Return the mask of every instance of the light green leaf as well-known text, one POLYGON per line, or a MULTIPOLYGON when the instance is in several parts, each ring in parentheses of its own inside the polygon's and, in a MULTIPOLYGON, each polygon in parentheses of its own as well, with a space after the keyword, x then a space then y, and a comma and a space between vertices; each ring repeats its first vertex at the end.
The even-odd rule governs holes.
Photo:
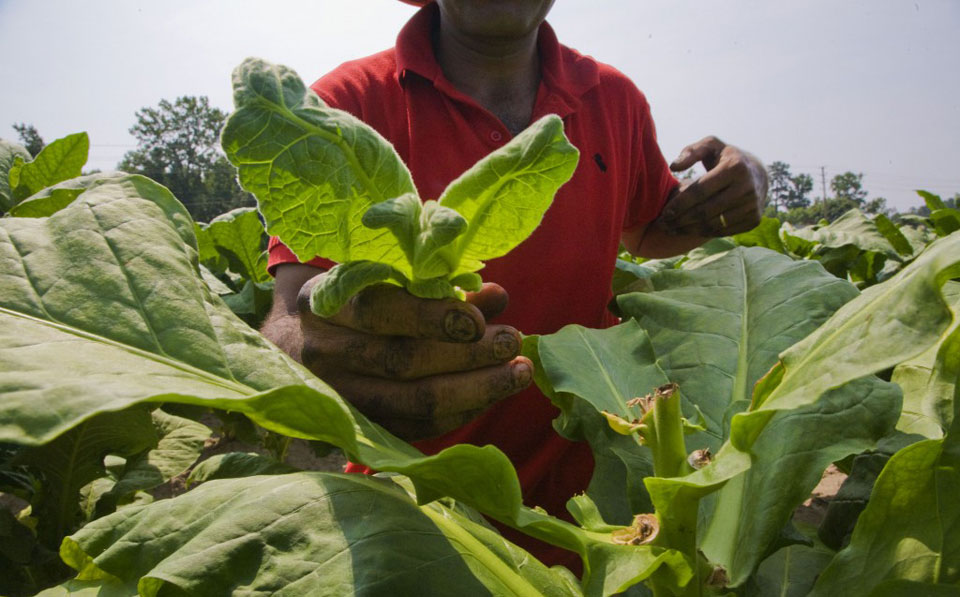
POLYGON ((884 214, 877 214, 873 220, 878 230, 901 256, 909 256, 913 254, 914 250, 911 244, 896 225, 884 214))
POLYGON ((410 273, 403 254, 387 230, 370 230, 361 224, 361 218, 370 205, 408 193, 416 193, 409 171, 389 143, 373 129, 346 112, 329 108, 287 67, 273 65, 258 59, 247 59, 233 72, 235 111, 229 118, 222 134, 222 145, 231 163, 238 167, 241 185, 256 196, 269 234, 277 236, 304 262, 318 255, 339 262, 368 259, 392 265, 409 277, 410 273))
POLYGON ((272 279, 266 269, 267 257, 262 247, 266 240, 264 229, 257 212, 254 208, 238 208, 218 216, 205 226, 206 235, 216 250, 225 256, 232 271, 256 283, 263 283, 272 279))
POLYGON ((960 229, 960 210, 952 208, 945 208, 931 212, 929 218, 933 225, 938 236, 943 237, 951 234, 960 229))
POLYGON ((468 228, 447 251, 451 253, 449 261, 460 264, 455 274, 480 270, 483 266, 482 261, 505 255, 529 236, 538 225, 557 191, 573 174, 579 159, 579 151, 564 137, 562 120, 557 115, 548 115, 535 122, 505 145, 484 158, 448 185, 439 200, 440 205, 455 210, 467 220, 468 228))
POLYGON ((733 236, 733 240, 739 245, 748 247, 757 246, 769 249, 786 255, 787 250, 780 236, 781 223, 779 219, 763 217, 758 226, 747 232, 739 234, 733 236))
POLYGON ((322 317, 329 317, 337 313, 351 297, 366 287, 400 277, 399 273, 393 268, 383 263, 367 261, 352 261, 344 264, 339 264, 330 269, 312 288, 310 296, 310 302, 311 310, 322 317))
POLYGON ((415 194, 408 194, 374 205, 365 213, 362 219, 364 225, 372 229, 387 228, 393 233, 412 267, 413 277, 418 278, 431 278, 450 275, 456 268, 457 264, 446 261, 442 256, 437 256, 437 251, 450 243, 463 232, 467 225, 467 221, 455 211, 441 206, 435 201, 429 200, 421 204, 420 200, 415 194))
POLYGON ((58 139, 45 146, 34 159, 23 164, 16 174, 17 182, 13 184, 13 174, 11 170, 11 187, 12 197, 15 202, 21 201, 45 188, 81 175, 81 171, 88 158, 89 140, 87 133, 81 132, 58 139))
POLYGON ((709 240, 701 246, 694 249, 682 257, 681 261, 677 264, 677 268, 688 269, 693 269, 710 263, 718 259, 723 255, 737 246, 730 238, 715 238, 709 240))
POLYGON ((922 353, 941 341, 950 328, 954 315, 948 307, 942 294, 945 281, 960 275, 960 234, 955 234, 932 244, 915 260, 890 281, 873 286, 844 306, 816 331, 784 353, 776 374, 780 383, 760 384, 754 393, 752 412, 738 414, 733 417, 731 437, 739 449, 748 450, 763 426, 777 410, 794 409, 814 402, 827 391, 854 380, 897 365, 922 353))
POLYGON ((22 162, 27 161, 32 159, 31 154, 21 145, 0 139, 0 212, 7 212, 16 203, 13 199, 9 181, 9 174, 18 158, 22 162))
POLYGON ((841 551, 819 579, 811 595, 871 594, 871 590, 884 581, 903 580, 924 583, 960 584, 960 498, 960 442, 953 436, 960 426, 955 423, 945 439, 923 441, 909 446, 896 453, 883 469, 874 487, 869 503, 859 519, 848 547, 841 551))
POLYGON ((951 330, 943 336, 942 340, 914 358, 897 365, 892 376, 892 381, 899 384, 904 390, 904 403, 898 428, 907 433, 918 433, 932 439, 940 438, 952 422, 960 384, 960 316, 960 282, 946 282, 943 288, 943 296, 955 315, 951 330))
POLYGON ((940 196, 924 190, 917 190, 916 193, 924 200, 927 207, 931 212, 948 208, 940 196))

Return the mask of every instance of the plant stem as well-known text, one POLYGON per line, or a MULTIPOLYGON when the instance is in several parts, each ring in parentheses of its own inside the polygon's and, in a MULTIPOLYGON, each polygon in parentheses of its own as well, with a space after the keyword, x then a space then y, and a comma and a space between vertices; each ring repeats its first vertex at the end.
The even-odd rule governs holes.
POLYGON ((680 405, 680 398, 675 385, 660 387, 655 391, 649 407, 651 412, 647 412, 643 418, 644 428, 638 432, 644 444, 651 449, 654 460, 654 476, 667 478, 682 476, 694 471, 688 463, 680 405))

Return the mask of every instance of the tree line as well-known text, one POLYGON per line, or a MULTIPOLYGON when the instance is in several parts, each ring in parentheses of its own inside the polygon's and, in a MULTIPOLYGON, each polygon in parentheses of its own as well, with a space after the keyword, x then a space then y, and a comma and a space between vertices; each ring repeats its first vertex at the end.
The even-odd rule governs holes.
MULTIPOLYGON (((793 174, 789 164, 781 161, 776 161, 767 166, 769 179, 766 213, 767 217, 775 217, 795 225, 809 225, 824 220, 832 222, 851 209, 855 208, 870 214, 882 213, 895 219, 899 215, 897 211, 887 205, 887 200, 883 197, 869 198, 868 191, 864 188, 863 174, 849 171, 833 176, 828 185, 833 196, 821 197, 815 200, 810 197, 814 187, 814 178, 807 173, 793 174)), ((929 209, 925 206, 909 208, 908 213, 924 216, 929 215, 929 209)), ((960 192, 951 199, 946 200, 947 206, 956 207, 960 192)))

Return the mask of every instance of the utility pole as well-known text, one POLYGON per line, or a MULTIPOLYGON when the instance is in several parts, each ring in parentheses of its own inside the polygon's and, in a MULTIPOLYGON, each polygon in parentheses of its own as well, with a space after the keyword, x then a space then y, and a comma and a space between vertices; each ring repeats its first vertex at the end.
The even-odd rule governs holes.
POLYGON ((823 219, 826 220, 827 218, 827 211, 826 200, 827 200, 825 176, 825 167, 821 166, 822 192, 821 214, 823 219))

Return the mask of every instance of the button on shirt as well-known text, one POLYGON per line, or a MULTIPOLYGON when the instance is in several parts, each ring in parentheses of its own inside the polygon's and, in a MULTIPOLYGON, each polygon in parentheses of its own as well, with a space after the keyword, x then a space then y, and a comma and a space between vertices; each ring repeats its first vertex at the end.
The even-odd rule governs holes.
MULTIPOLYGON (((489 261, 480 273, 485 281, 497 282, 509 292, 509 306, 494 322, 512 325, 525 334, 549 334, 572 322, 597 329, 617 323, 606 307, 622 230, 655 220, 676 182, 660 152, 647 101, 635 85, 620 72, 559 44, 549 24, 540 27, 538 42, 542 77, 535 103, 533 120, 554 112, 563 119, 567 136, 582 155, 572 179, 559 191, 539 228, 509 255, 489 261)), ((417 12, 401 31, 394 48, 342 65, 311 86, 326 103, 357 115, 391 142, 407 164, 422 198, 437 198, 449 182, 511 137, 497 117, 449 83, 432 54, 431 33, 440 18, 434 2, 417 12)), ((559 411, 533 387, 494 406, 473 422, 442 437, 416 444, 429 454, 456 443, 494 444, 506 453, 517 468, 526 503, 567 519, 565 500, 586 488, 594 466, 587 443, 572 443, 558 436, 550 424, 559 411)), ((509 536, 549 564, 561 563, 579 568, 576 556, 508 532, 509 536)), ((271 239, 269 268, 298 260, 281 242, 271 239)), ((311 264, 328 268, 331 262, 317 258, 311 264)))

